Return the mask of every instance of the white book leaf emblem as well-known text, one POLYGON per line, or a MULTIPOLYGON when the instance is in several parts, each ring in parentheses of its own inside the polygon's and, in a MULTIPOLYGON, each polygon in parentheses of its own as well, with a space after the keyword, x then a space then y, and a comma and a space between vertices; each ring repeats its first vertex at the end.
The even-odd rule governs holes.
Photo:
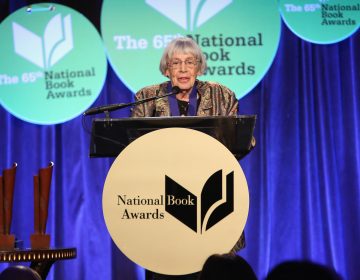
POLYGON ((221 0, 223 1, 215 0, 179 0, 175 1, 161 0, 144 0, 147 4, 186 30, 193 31, 194 29, 199 27, 213 17, 227 6, 232 3, 232 0, 221 0))
POLYGON ((12 25, 13 29, 14 50, 17 54, 34 64, 42 68, 48 68, 54 65, 62 58, 73 49, 73 38, 71 22, 71 15, 67 15, 62 19, 60 14, 53 17, 48 23, 45 28, 43 38, 34 33, 14 21, 12 25))

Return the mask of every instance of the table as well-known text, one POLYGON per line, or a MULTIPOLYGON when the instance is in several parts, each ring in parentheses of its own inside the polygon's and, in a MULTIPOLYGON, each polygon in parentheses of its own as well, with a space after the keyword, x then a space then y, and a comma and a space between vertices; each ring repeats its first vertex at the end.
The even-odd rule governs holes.
POLYGON ((47 249, 17 249, 5 251, 0 251, 0 262, 7 262, 11 263, 16 262, 31 262, 30 268, 34 270, 41 276, 43 280, 47 277, 49 271, 52 265, 55 261, 60 260, 72 259, 76 258, 77 252, 76 248, 51 248, 47 249))

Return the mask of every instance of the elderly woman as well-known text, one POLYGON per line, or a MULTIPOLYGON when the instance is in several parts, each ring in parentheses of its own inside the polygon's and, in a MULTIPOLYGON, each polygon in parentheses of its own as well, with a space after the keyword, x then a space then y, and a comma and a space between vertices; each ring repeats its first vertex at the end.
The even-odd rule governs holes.
POLYGON ((134 107, 132 113, 132 117, 175 116, 219 116, 237 115, 238 102, 235 95, 231 90, 224 86, 214 82, 206 82, 197 80, 197 76, 202 75, 206 69, 206 60, 204 55, 195 41, 190 38, 182 37, 173 40, 169 43, 164 52, 160 62, 160 70, 162 74, 170 79, 170 81, 155 85, 146 87, 140 90, 136 95, 136 99, 139 100, 156 96, 161 96, 167 93, 171 92, 172 87, 176 86, 180 88, 180 92, 178 94, 148 102, 134 107))
MULTIPOLYGON (((237 114, 238 106, 238 102, 235 95, 231 90, 224 86, 214 82, 198 81, 197 77, 205 72, 206 68, 206 60, 204 55, 198 45, 190 38, 183 37, 177 38, 170 42, 164 51, 160 63, 160 70, 163 75, 169 78, 169 81, 156 85, 145 87, 136 93, 136 100, 140 100, 156 96, 162 96, 171 92, 173 87, 177 86, 181 91, 177 94, 162 98, 135 106, 132 111, 132 117, 151 117, 174 116, 229 116, 237 114)), ((154 273, 147 271, 147 279, 198 279, 198 273, 180 276, 171 276, 154 273)), ((244 247, 244 239, 242 235, 239 240, 230 253, 234 253, 244 247)))

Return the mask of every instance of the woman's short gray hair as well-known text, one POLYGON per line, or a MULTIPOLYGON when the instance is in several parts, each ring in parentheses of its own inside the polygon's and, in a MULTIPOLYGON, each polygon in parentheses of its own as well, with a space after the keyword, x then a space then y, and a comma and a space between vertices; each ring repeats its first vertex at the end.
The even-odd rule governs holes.
POLYGON ((189 53, 193 55, 198 61, 198 67, 199 75, 202 75, 205 71, 207 67, 206 60, 205 56, 196 42, 192 39, 188 37, 178 37, 170 42, 165 49, 161 58, 159 67, 162 74, 166 76, 166 70, 168 69, 168 65, 170 61, 175 53, 184 53, 188 54, 189 53))

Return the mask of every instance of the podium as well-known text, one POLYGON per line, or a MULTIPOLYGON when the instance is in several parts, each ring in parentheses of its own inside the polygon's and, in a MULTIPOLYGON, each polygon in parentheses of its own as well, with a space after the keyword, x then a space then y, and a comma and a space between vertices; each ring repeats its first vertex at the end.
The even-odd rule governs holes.
POLYGON ((150 271, 167 275, 183 275, 199 271, 206 258, 213 253, 225 253, 242 245, 241 235, 246 222, 249 206, 249 198, 246 179, 237 159, 241 159, 253 149, 253 135, 256 116, 247 116, 180 117, 104 119, 93 119, 90 152, 90 157, 117 157, 111 166, 104 184, 103 197, 103 209, 104 219, 110 235, 116 245, 129 259, 150 271))
POLYGON ((193 129, 204 133, 215 138, 231 151, 236 158, 240 159, 249 153, 252 148, 253 135, 256 119, 256 115, 241 115, 228 117, 224 116, 200 117, 156 117, 134 118, 108 119, 94 119, 92 125, 92 129, 90 147, 90 157, 115 157, 119 155, 122 150, 134 140, 148 133, 162 128, 179 127, 193 129))

